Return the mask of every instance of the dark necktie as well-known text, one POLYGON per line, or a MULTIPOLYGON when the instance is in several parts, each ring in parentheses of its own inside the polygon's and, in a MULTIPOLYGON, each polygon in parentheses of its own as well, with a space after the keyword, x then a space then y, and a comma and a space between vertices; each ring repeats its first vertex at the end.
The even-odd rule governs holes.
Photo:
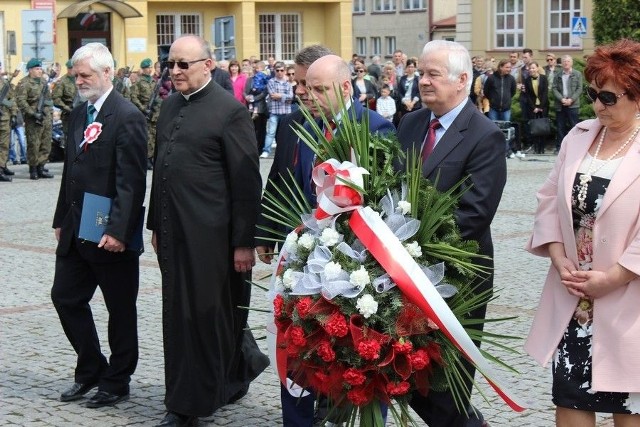
POLYGON ((438 119, 433 119, 430 123, 426 137, 423 146, 421 154, 422 162, 424 163, 430 155, 435 147, 436 137, 436 130, 441 127, 440 123, 438 119))
POLYGON ((96 109, 94 105, 90 104, 89 104, 87 108, 87 117, 86 124, 87 126, 94 122, 95 120, 96 109))

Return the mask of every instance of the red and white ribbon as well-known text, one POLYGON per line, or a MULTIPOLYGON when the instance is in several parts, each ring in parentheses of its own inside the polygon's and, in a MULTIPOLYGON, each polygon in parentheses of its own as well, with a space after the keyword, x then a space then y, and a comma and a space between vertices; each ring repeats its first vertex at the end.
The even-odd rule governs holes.
POLYGON ((525 406, 518 398, 508 391, 502 381, 498 379, 498 374, 484 357, 468 335, 452 311, 419 266, 410 255, 377 213, 370 207, 356 209, 352 214, 350 220, 350 225, 355 234, 374 257, 381 265, 409 300, 420 308, 440 329, 448 338, 477 369, 485 378, 503 400, 514 410, 519 412, 524 410, 525 406))
POLYGON ((363 188, 364 182, 363 175, 370 173, 367 170, 348 161, 340 163, 334 159, 330 159, 313 168, 312 178, 317 190, 317 201, 318 205, 315 213, 316 219, 321 220, 355 209, 363 203, 363 194, 355 188, 363 188))
POLYGON ((98 138, 102 131, 102 124, 99 122, 93 122, 85 129, 84 134, 84 140, 81 142, 80 147, 87 151, 88 145, 93 143, 98 138))

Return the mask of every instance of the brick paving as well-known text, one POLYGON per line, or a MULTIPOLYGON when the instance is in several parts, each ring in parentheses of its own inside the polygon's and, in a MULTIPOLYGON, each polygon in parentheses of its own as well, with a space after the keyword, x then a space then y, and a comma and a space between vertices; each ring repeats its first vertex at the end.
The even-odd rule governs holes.
MULTIPOLYGON (((12 166, 16 173, 13 183, 1 183, 0 191, 0 426, 152 426, 164 416, 164 395, 161 326, 161 299, 160 276, 150 242, 150 233, 145 230, 146 251, 141 258, 141 275, 138 301, 139 317, 140 361, 132 380, 130 399, 110 408, 88 409, 79 402, 62 403, 58 399, 60 392, 72 383, 75 355, 63 333, 50 299, 50 290, 53 278, 55 241, 51 224, 60 183, 62 163, 48 165, 55 179, 29 181, 27 166, 12 166)), ((496 287, 500 297, 488 308, 491 316, 519 316, 516 320, 491 326, 491 330, 524 337, 528 331, 548 265, 546 260, 531 256, 522 249, 529 235, 535 207, 535 192, 543 182, 556 157, 543 155, 508 160, 508 182, 493 229, 496 252, 496 287)), ((511 375, 514 389, 529 402, 529 409, 520 414, 509 410, 482 380, 472 400, 493 426, 550 426, 554 424, 553 406, 550 400, 550 374, 548 369, 539 367, 522 351, 522 344, 517 342, 518 354, 493 353, 518 370, 520 375, 511 375)), ((247 396, 235 404, 222 408, 209 418, 200 420, 199 426, 280 426, 280 413, 278 381, 269 367, 252 385, 247 396)), ((106 339, 106 311, 99 291, 94 298, 92 307, 101 338, 106 339)), ((253 272, 257 281, 266 282, 270 272, 269 266, 260 263, 253 272)), ((260 289, 255 289, 252 306, 265 308, 269 305, 260 289)), ((250 314, 250 325, 264 325, 265 314, 255 311, 250 314)), ((610 418, 598 417, 598 427, 612 426, 610 418)), ((261 166, 264 177, 272 160, 262 159, 261 166)), ((266 352, 266 342, 262 340, 258 343, 266 352)))

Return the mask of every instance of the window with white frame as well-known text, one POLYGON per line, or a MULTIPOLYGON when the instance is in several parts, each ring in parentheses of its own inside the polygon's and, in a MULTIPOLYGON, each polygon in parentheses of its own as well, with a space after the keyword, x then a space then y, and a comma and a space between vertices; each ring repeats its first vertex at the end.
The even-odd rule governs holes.
POLYGON ((367 55, 367 51, 366 38, 362 37, 357 37, 355 38, 356 48, 356 52, 359 56, 363 57, 367 55))
POLYGON ((160 14, 156 16, 156 23, 157 45, 160 46, 170 46, 176 38, 184 34, 193 34, 201 36, 202 35, 201 26, 201 17, 197 14, 160 14))
POLYGON ((262 59, 272 56, 278 60, 293 60, 296 52, 301 48, 301 20, 299 14, 281 14, 259 14, 259 34, 260 56, 262 59))
POLYGON ((574 47, 571 40, 572 22, 572 17, 581 17, 581 0, 551 0, 549 8, 549 47, 562 48, 574 47))
POLYGON ((382 50, 381 47, 381 38, 379 37, 372 37, 371 40, 371 55, 381 55, 382 50))
POLYGON ((373 11, 376 12, 391 12, 396 10, 395 0, 373 0, 373 11))
POLYGON ((385 47, 386 51, 385 52, 385 56, 392 56, 393 54, 396 50, 396 40, 395 36, 388 36, 386 37, 385 38, 385 47))
POLYGON ((496 11, 495 16, 495 24, 496 48, 522 48, 524 45, 524 15, 523 6, 524 0, 495 0, 496 11))
POLYGON ((365 0, 353 0, 353 13, 364 13, 366 10, 365 4, 365 0))
POLYGON ((425 1, 423 0, 402 0, 402 9, 405 11, 410 11, 425 10, 425 1))

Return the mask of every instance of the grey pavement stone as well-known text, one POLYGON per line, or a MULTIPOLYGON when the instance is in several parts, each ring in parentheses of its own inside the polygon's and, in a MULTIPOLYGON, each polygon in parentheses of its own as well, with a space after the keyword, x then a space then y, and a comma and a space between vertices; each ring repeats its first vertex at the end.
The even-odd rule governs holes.
MULTIPOLYGON (((64 403, 58 400, 60 392, 72 382, 75 355, 63 333, 50 299, 50 289, 53 278, 55 241, 51 224, 61 178, 62 163, 48 165, 55 179, 30 181, 26 165, 12 167, 16 174, 13 182, 0 185, 0 319, 0 426, 151 426, 164 416, 164 387, 161 327, 161 299, 160 276, 150 242, 150 233, 145 230, 144 238, 147 251, 141 256, 141 280, 138 300, 139 318, 140 360, 132 380, 130 399, 111 408, 89 409, 82 405, 83 401, 64 403)), ((539 297, 548 264, 546 260, 530 256, 523 248, 529 236, 536 204, 535 193, 544 181, 552 166, 556 156, 529 156, 524 160, 508 160, 508 183, 493 227, 496 265, 496 287, 500 296, 488 308, 491 317, 518 316, 517 320, 489 325, 486 329, 525 338, 539 297)), ((530 409, 517 414, 503 404, 486 382, 479 378, 479 391, 474 392, 473 401, 493 426, 549 426, 554 424, 553 404, 550 399, 550 374, 548 368, 539 367, 523 352, 521 340, 513 344, 518 354, 487 348, 519 371, 520 375, 508 375, 516 392, 530 403, 530 409)), ((213 415, 200 421, 199 426, 277 426, 281 425, 278 380, 269 367, 252 385, 247 395, 235 404, 222 408, 213 415)), ((105 341, 107 314, 99 291, 91 303, 100 337, 105 341)), ((267 284, 271 268, 259 262, 254 271, 254 280, 267 284)), ((260 289, 254 289, 252 307, 269 308, 270 304, 260 289)), ((250 315, 251 326, 263 325, 266 314, 253 310, 250 315)), ((261 172, 265 178, 272 159, 261 159, 261 172)), ((599 426, 612 426, 610 418, 599 417, 599 426)), ((259 344, 266 353, 266 341, 260 340, 259 344)), ((263 331, 255 331, 256 337, 265 336, 263 331)), ((103 342, 104 352, 108 355, 108 346, 103 342)))

